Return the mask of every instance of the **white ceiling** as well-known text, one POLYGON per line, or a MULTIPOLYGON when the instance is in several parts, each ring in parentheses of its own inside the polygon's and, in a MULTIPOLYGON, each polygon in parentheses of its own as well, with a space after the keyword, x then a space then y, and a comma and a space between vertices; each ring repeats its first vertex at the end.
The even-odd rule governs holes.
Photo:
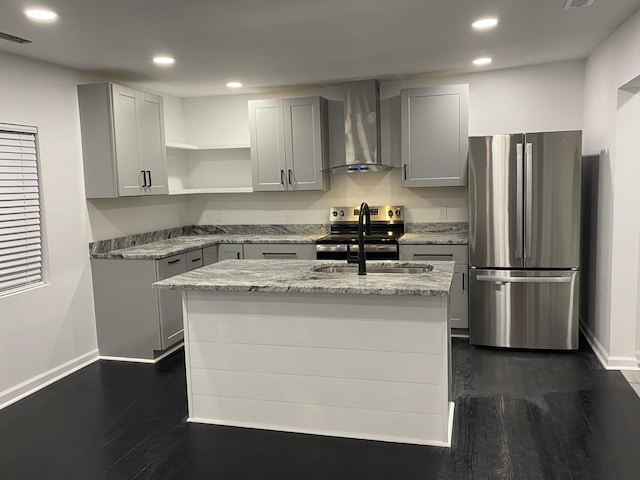
POLYGON ((127 82, 179 96, 195 96, 233 93, 225 85, 228 80, 240 80, 246 85, 242 93, 262 91, 281 86, 338 83, 345 80, 374 77, 382 79, 432 72, 456 73, 474 70, 469 62, 479 56, 491 56, 495 60, 489 68, 503 68, 585 57, 640 7, 640 0, 595 0, 594 6, 563 10, 564 0, 140 0, 36 0, 35 4, 55 9, 61 17, 54 24, 36 24, 23 17, 23 8, 35 5, 31 0, 0 0, 0 31, 32 40, 32 44, 19 45, 0 39, 0 50, 94 73, 114 81, 127 82), (470 23, 477 18, 495 14, 501 19, 498 28, 489 32, 479 33, 471 30, 470 23), (156 67, 150 59, 161 52, 176 57, 176 64, 170 67, 156 67))

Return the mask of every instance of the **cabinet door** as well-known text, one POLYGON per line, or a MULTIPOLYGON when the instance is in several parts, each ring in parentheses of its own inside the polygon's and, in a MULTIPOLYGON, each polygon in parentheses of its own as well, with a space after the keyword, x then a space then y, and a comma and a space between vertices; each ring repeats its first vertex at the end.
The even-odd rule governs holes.
POLYGON ((467 186, 468 120, 468 85, 454 85, 450 86, 401 90, 401 108, 402 126, 401 131, 402 187, 456 186, 467 186))
POLYGON ((144 174, 141 160, 138 137, 138 120, 136 90, 113 84, 112 91, 113 124, 117 172, 118 196, 137 196, 146 194, 144 187, 144 174))
POLYGON ((249 112, 252 175, 253 191, 283 191, 287 189, 286 182, 283 122, 282 107, 282 102, 278 100, 257 100, 248 102, 249 112))
POLYGON ((243 244, 220 244, 218 247, 218 261, 221 261, 229 259, 243 259, 243 244))
POLYGON ((323 139, 323 134, 328 129, 321 124, 326 117, 326 100, 316 97, 287 99, 283 101, 284 113, 284 128, 286 177, 287 189, 292 190, 322 190, 324 186, 324 176, 323 167, 328 166, 327 157, 327 149, 323 139))
POLYGON ((218 245, 211 245, 202 249, 203 257, 203 266, 209 265, 218 262, 218 245))
MULTIPOLYGON (((184 338, 183 331, 182 300, 182 290, 158 290, 158 295, 160 318, 161 348, 166 349, 184 338)), ((157 275, 157 279, 162 280, 183 273, 187 271, 185 254, 181 254, 156 261, 157 275)))
POLYGON ((454 268, 454 273, 450 293, 450 308, 451 328, 468 329, 468 265, 460 265, 456 264, 454 268))
POLYGON ((244 244, 243 249, 245 259, 283 259, 312 260, 316 258, 316 253, 315 244, 244 244))
POLYGON ((166 167, 166 152, 164 134, 163 101, 162 97, 144 92, 136 92, 139 109, 139 138, 142 169, 147 173, 145 194, 168 194, 166 167))

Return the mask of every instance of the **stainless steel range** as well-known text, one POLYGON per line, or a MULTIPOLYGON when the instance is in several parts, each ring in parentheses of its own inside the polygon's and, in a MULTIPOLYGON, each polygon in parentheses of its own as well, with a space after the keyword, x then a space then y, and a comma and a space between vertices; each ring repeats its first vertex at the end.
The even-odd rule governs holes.
MULTIPOLYGON (((371 234, 365 236, 365 252, 368 260, 399 260, 398 240, 404 233, 404 206, 373 206, 369 207, 371 220, 371 234)), ((330 234, 317 240, 316 243, 317 259, 340 260, 346 260, 349 253, 354 254, 358 252, 358 227, 359 207, 332 207, 329 214, 330 234)))

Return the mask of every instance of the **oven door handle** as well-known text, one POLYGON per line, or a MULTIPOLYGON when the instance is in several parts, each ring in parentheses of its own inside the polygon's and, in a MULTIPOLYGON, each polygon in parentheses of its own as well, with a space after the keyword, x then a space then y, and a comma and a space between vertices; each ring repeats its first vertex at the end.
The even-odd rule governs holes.
MULTIPOLYGON (((397 252, 398 248, 397 245, 392 245, 370 244, 365 244, 365 252, 397 252)), ((350 250, 353 252, 359 252, 359 245, 352 245, 350 250)))

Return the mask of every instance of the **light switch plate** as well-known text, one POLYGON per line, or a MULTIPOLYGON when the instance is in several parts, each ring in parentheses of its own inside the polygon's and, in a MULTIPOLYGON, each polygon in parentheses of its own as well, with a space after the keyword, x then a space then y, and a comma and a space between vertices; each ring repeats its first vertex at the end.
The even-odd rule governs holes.
POLYGON ((218 224, 222 223, 222 211, 214 211, 214 223, 218 224))
POLYGON ((441 206, 443 207, 438 207, 438 219, 446 219, 447 217, 447 207, 445 206, 441 206))
POLYGON ((292 221, 292 210, 285 210, 284 213, 284 220, 290 222, 292 221))

